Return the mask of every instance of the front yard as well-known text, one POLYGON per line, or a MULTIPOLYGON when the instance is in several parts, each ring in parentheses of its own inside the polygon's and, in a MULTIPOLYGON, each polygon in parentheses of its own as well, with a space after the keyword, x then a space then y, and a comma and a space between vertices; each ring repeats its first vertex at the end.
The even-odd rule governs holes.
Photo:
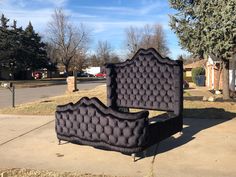
MULTIPOLYGON (((80 91, 76 93, 68 94, 63 95, 44 99, 38 101, 25 104, 17 105, 16 108, 5 108, 0 110, 0 114, 8 114, 31 115, 54 115, 55 111, 57 105, 66 104, 70 102, 76 103, 80 98, 85 96, 90 97, 98 97, 106 105, 106 87, 104 84, 103 86, 99 86, 91 90, 80 91)), ((195 99, 194 95, 192 95, 186 90, 184 94, 184 117, 191 118, 231 118, 236 117, 236 102, 227 102, 219 101, 213 102, 203 101, 200 99, 195 99)), ((162 113, 155 111, 150 111, 150 116, 162 113)), ((133 111, 138 111, 136 110, 130 110, 133 111)))

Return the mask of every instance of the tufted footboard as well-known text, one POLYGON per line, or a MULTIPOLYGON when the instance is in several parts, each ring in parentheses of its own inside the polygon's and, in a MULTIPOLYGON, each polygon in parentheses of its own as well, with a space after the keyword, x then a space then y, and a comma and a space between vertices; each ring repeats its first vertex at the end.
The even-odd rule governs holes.
POLYGON ((148 145, 149 138, 148 119, 148 112, 144 111, 137 113, 125 113, 117 111, 107 107, 96 98, 91 99, 84 97, 74 104, 72 103, 60 106, 57 106, 56 117, 56 130, 57 136, 59 140, 64 140, 79 144, 88 145, 103 149, 112 150, 121 152, 126 153, 133 153, 141 151, 148 145))
POLYGON ((178 132, 182 131, 183 123, 183 119, 182 115, 183 109, 183 65, 182 61, 177 61, 164 58, 154 49, 151 48, 146 50, 142 49, 138 50, 131 60, 127 60, 121 63, 106 64, 107 86, 107 98, 108 108, 96 98, 91 99, 84 97, 75 104, 71 103, 57 107, 56 116, 56 132, 59 140, 64 140, 79 144, 89 145, 99 148, 117 151, 124 153, 134 153, 142 151, 146 148, 169 137, 178 132), (148 111, 143 111, 136 113, 128 113, 129 108, 135 108, 140 109, 166 111, 166 115, 160 115, 148 120, 148 111), (127 111, 121 113, 119 110, 127 111))

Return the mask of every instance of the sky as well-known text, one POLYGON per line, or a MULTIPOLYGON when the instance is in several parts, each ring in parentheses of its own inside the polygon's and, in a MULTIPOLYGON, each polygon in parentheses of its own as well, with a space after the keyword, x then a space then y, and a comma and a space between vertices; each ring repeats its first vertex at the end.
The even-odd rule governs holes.
POLYGON ((47 38, 47 25, 50 20, 55 8, 63 8, 65 13, 70 16, 71 21, 76 25, 83 23, 91 30, 91 53, 95 52, 96 45, 98 40, 107 41, 109 42, 116 53, 123 58, 125 58, 127 50, 125 44, 125 29, 131 26, 142 27, 146 24, 155 24, 157 23, 162 25, 166 36, 167 44, 170 50, 169 58, 175 59, 182 54, 187 54, 178 44, 178 38, 171 29, 169 25, 169 15, 175 13, 175 11, 169 7, 168 0, 93 0, 0 0, 0 14, 3 14, 12 21, 17 20, 17 25, 25 28, 30 20, 36 32, 37 32, 45 39, 47 38))

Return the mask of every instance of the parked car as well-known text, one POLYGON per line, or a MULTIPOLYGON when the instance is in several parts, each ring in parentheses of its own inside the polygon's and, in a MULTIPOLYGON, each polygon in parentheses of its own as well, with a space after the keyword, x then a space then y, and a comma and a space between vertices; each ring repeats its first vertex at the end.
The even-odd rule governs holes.
POLYGON ((96 77, 101 77, 106 78, 106 74, 104 73, 99 73, 94 76, 96 77))
POLYGON ((34 79, 42 79, 43 75, 42 72, 36 72, 38 71, 34 72, 33 71, 32 75, 34 79))
POLYGON ((62 71, 60 72, 59 73, 59 77, 67 77, 68 75, 69 74, 63 71, 62 71))
POLYGON ((77 77, 96 77, 92 74, 90 74, 86 72, 78 72, 77 75, 77 77))

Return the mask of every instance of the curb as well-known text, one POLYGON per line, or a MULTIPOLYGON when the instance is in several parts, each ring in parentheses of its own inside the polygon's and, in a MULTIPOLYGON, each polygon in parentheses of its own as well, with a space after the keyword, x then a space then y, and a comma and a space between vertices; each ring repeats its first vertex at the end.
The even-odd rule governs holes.
MULTIPOLYGON (((41 80, 37 81, 33 80, 32 82, 28 81, 26 82, 29 82, 24 84, 24 82, 20 81, 21 82, 13 81, 13 82, 17 89, 18 88, 33 88, 42 87, 58 85, 66 85, 67 83, 66 84, 66 80, 63 79, 59 80, 41 80), (47 83, 39 83, 41 82, 49 82, 47 83)), ((105 79, 101 78, 78 78, 77 80, 77 84, 90 81, 105 81, 105 79)), ((5 81, 0 80, 0 83, 5 81)), ((11 81, 7 81, 5 82, 9 82, 11 81)))

